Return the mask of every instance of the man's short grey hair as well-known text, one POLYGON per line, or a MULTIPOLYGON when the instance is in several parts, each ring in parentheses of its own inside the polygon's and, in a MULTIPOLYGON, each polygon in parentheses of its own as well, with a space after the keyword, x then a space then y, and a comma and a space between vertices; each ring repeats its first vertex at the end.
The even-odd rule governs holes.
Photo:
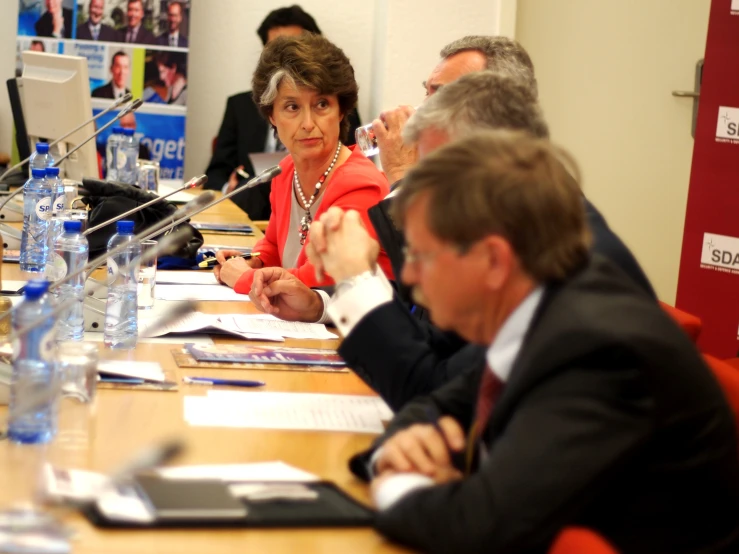
POLYGON ((408 121, 403 130, 403 141, 409 144, 417 142, 422 131, 432 127, 444 132, 453 140, 467 135, 478 130, 493 129, 517 130, 526 132, 538 138, 549 138, 549 131, 535 93, 530 87, 530 83, 521 81, 495 71, 485 70, 464 75, 455 81, 440 88, 438 92, 426 99, 408 121))
POLYGON ((440 52, 441 58, 447 58, 459 53, 467 51, 478 51, 485 55, 486 61, 486 69, 497 71, 502 74, 527 82, 534 95, 538 95, 538 89, 534 71, 534 65, 529 55, 520 43, 512 39, 501 36, 466 36, 447 45, 440 52))

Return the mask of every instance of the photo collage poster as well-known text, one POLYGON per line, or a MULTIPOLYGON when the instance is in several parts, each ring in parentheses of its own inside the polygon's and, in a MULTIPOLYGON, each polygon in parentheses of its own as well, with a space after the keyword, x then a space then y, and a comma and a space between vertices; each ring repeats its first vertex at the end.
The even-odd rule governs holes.
MULTIPOLYGON (((185 122, 187 107, 187 64, 188 60, 190 0, 19 0, 16 73, 22 74, 21 51, 32 50, 86 57, 88 64, 93 114, 97 114, 111 104, 115 99, 128 92, 145 102, 133 115, 122 118, 121 127, 134 128, 140 143, 140 157, 160 163, 160 177, 164 179, 183 179, 185 151, 185 122)), ((97 150, 104 159, 106 141, 111 132, 110 128, 97 137, 97 150)), ((115 117, 114 112, 97 119, 96 125, 102 126, 115 117)))

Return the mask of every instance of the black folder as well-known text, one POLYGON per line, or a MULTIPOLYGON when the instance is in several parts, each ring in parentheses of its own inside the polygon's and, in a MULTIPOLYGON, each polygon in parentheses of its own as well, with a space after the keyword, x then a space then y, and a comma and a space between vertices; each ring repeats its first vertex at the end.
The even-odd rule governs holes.
POLYGON ((285 499, 252 501, 232 496, 229 490, 230 483, 217 480, 166 479, 156 476, 139 476, 134 480, 138 495, 147 503, 155 518, 153 522, 143 523, 109 519, 95 503, 84 506, 82 512, 95 526, 106 528, 169 528, 248 527, 263 528, 286 527, 353 527, 372 526, 374 521, 374 511, 357 502, 331 482, 323 481, 299 483, 317 493, 317 498, 309 500, 293 500, 285 499))

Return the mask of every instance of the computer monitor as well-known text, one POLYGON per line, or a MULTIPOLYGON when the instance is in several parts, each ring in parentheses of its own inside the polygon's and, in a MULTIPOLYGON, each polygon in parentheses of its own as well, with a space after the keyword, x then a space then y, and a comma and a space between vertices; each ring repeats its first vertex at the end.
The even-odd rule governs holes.
MULTIPOLYGON (((92 113, 87 62, 87 58, 30 51, 24 51, 22 57, 24 68, 18 83, 27 136, 31 149, 40 138, 50 142, 62 136, 91 118, 92 113)), ((61 164, 61 172, 67 178, 81 181, 83 177, 99 177, 95 140, 90 140, 61 164)), ((58 144, 55 157, 63 156, 95 132, 95 125, 91 122, 58 144)))

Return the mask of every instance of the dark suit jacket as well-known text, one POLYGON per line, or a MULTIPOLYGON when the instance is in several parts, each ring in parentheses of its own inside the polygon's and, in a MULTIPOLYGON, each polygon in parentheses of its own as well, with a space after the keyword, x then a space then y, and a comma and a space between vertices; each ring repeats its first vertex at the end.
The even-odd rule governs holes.
MULTIPOLYGON (((249 153, 263 152, 268 132, 272 132, 267 122, 262 116, 253 100, 251 90, 228 98, 224 117, 216 141, 214 152, 206 171, 208 181, 206 188, 220 190, 228 180, 231 174, 238 166, 243 165, 246 172, 253 176, 254 169, 249 158, 249 153)), ((268 220, 271 213, 269 197, 271 190, 271 183, 266 183, 235 195, 231 199, 254 220, 268 220)), ((354 134, 355 128, 361 125, 356 110, 349 114, 350 122, 349 137, 345 144, 351 145, 355 143, 354 134)))
MULTIPOLYGON (((35 24, 35 30, 37 36, 51 37, 53 30, 53 19, 51 14, 48 12, 43 13, 39 19, 35 24)), ((72 36, 73 25, 72 20, 72 10, 68 8, 62 8, 62 14, 64 22, 64 30, 63 32, 64 38, 71 38, 72 36)))
MULTIPOLYGON (((156 45, 156 38, 150 30, 144 28, 143 23, 140 27, 136 37, 135 44, 139 44, 156 45)), ((126 42, 127 33, 129 28, 125 27, 119 31, 119 42, 126 42)))
MULTIPOLYGON (((466 370, 484 365, 485 347, 468 344, 453 333, 440 332, 429 320, 426 311, 419 307, 409 312, 412 301, 409 288, 397 282, 395 302, 376 308, 360 321, 339 347, 339 352, 349 366, 396 411, 416 396, 430 393, 466 370)), ((593 251, 606 257, 622 270, 649 295, 654 297, 654 293, 645 275, 629 250, 608 226, 604 219, 591 203, 585 200, 589 223, 594 236, 593 251)), ((369 209, 369 215, 383 249, 388 253, 396 276, 400 276, 403 260, 402 247, 405 243, 403 235, 395 226, 388 213, 390 198, 369 209)))
MULTIPOLYGON (((97 40, 107 42, 116 42, 120 40, 119 32, 107 25, 101 24, 99 35, 97 40)), ((94 40, 89 26, 90 22, 88 21, 77 27, 76 38, 80 40, 94 40)))
MULTIPOLYGON (((165 32, 158 36, 156 40, 158 45, 169 46, 169 33, 165 32)), ((188 39, 180 33, 178 37, 178 42, 177 46, 184 48, 188 47, 188 39)))
MULTIPOLYGON (((114 95, 112 81, 111 81, 106 84, 98 87, 91 92, 91 96, 97 98, 105 98, 114 99, 114 95)), ((130 90, 126 89, 126 93, 130 93, 130 90)))
MULTIPOLYGON (((564 286, 549 287, 482 436, 486 457, 470 478, 413 492, 376 517, 376 527, 386 536, 425 552, 544 553, 554 537, 564 526, 579 525, 598 531, 622 553, 698 553, 739 552, 739 468, 734 417, 719 386, 692 343, 659 306, 605 260, 597 258, 564 286)), ((469 427, 474 414, 480 370, 466 373, 424 399, 411 403, 395 418, 380 443, 410 424, 427 420, 427 405, 469 427)), ((366 456, 352 459, 352 469, 366 477, 366 456)))

